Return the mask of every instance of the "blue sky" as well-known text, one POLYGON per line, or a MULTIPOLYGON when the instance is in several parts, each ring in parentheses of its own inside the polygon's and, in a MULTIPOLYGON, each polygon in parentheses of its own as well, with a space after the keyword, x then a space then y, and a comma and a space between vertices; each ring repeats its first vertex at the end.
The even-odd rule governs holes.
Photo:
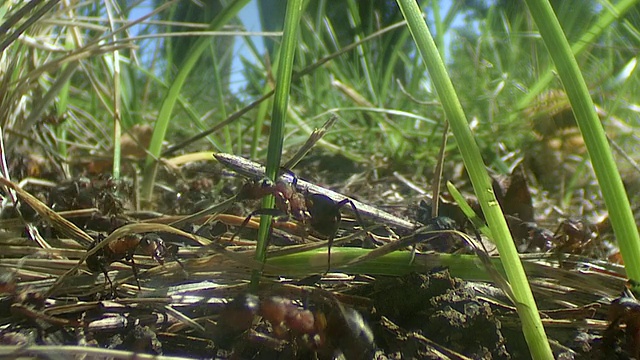
MULTIPOLYGON (((231 83, 230 85, 233 92, 238 94, 245 81, 242 71, 241 57, 251 58, 251 54, 247 50, 245 42, 240 39, 234 43, 234 52, 235 56, 232 63, 231 83)), ((244 26, 247 31, 262 31, 256 0, 253 0, 239 12, 239 17, 244 26)), ((262 37, 258 36, 254 36, 252 39, 256 45, 259 53, 264 53, 264 43, 262 37)))

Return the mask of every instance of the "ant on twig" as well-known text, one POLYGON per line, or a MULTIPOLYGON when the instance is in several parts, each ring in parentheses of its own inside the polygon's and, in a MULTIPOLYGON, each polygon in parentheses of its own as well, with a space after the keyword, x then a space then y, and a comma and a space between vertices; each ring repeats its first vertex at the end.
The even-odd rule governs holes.
MULTIPOLYGON (((95 253, 86 258, 86 262, 88 269, 94 272, 102 272, 113 290, 113 284, 108 275, 108 266, 114 262, 120 261, 131 266, 139 290, 141 289, 138 277, 138 272, 134 260, 134 254, 139 248, 146 255, 150 256, 162 266, 168 254, 174 257, 178 249, 171 245, 168 246, 157 234, 150 233, 143 236, 135 235, 128 235, 110 242, 95 253)), ((105 241, 102 235, 92 246, 89 250, 96 246, 102 241, 105 241)))
POLYGON ((342 219, 340 209, 346 205, 350 205, 360 226, 364 229, 364 223, 355 205, 350 199, 346 198, 340 201, 335 201, 324 194, 312 193, 308 191, 300 192, 296 190, 297 177, 289 171, 293 179, 291 183, 280 180, 274 184, 271 180, 265 179, 246 183, 241 189, 237 197, 240 200, 257 200, 272 194, 276 199, 275 209, 261 209, 254 211, 247 216, 239 228, 229 241, 232 241, 247 224, 254 215, 270 215, 277 216, 279 221, 286 221, 293 219, 312 229, 328 239, 328 270, 330 269, 331 261, 330 254, 332 245, 337 233, 342 219))

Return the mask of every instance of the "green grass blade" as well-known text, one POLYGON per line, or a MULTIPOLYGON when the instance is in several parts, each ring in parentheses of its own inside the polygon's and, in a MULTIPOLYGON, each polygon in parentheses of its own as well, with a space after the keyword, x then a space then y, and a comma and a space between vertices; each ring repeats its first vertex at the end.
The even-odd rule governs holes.
MULTIPOLYGON (((220 118, 225 119, 227 118, 227 112, 225 106, 225 101, 224 97, 225 91, 223 87, 222 80, 225 77, 221 74, 220 69, 218 62, 218 55, 212 49, 211 53, 212 61, 212 69, 215 75, 213 78, 214 80, 214 86, 216 89, 216 95, 218 103, 220 118)), ((230 130, 228 126, 223 128, 225 142, 225 146, 224 148, 226 152, 232 152, 232 142, 230 130)))
POLYGON ((619 245, 621 254, 623 258, 628 277, 636 281, 640 281, 640 237, 622 181, 611 152, 604 130, 597 114, 586 84, 567 40, 549 2, 542 0, 527 0, 528 7, 553 60, 570 102, 577 122, 581 132, 608 210, 611 223, 619 245))
POLYGON ((466 201, 464 197, 451 182, 447 182, 446 186, 449 192, 468 220, 472 223, 474 227, 484 235, 490 238, 491 233, 484 221, 480 218, 466 201))
POLYGON ((523 325, 523 330, 533 358, 538 359, 551 359, 552 355, 525 272, 503 215, 492 188, 490 178, 487 172, 477 144, 472 134, 452 83, 448 75, 438 50, 422 16, 420 9, 414 0, 398 0, 399 5, 406 20, 415 42, 427 67, 433 83, 449 121, 465 165, 470 177, 473 187, 499 251, 508 279, 514 291, 519 315, 523 325))
MULTIPOLYGON (((303 7, 303 0, 292 0, 287 3, 282 44, 278 61, 276 79, 276 85, 272 113, 270 134, 266 166, 266 176, 275 182, 280 166, 283 144, 286 116, 288 107, 290 86, 293 72, 293 63, 296 51, 299 24, 303 7)), ((264 262, 266 257, 266 251, 270 228, 271 216, 262 216, 258 236, 258 241, 255 258, 257 261, 264 262)), ((262 208, 274 208, 274 196, 268 196, 263 199, 262 208)), ((255 273, 251 281, 256 285, 260 274, 255 273)))

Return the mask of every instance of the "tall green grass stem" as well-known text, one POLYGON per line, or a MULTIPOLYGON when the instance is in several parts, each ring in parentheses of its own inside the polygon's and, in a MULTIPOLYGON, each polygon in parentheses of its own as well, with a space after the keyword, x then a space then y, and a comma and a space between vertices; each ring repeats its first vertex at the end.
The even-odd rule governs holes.
POLYGON ((545 0, 526 0, 528 7, 553 60, 570 102, 579 128, 581 132, 608 210, 611 223, 618 242, 628 276, 631 280, 640 281, 640 238, 627 195, 615 163, 602 125, 597 114, 588 89, 568 42, 549 2, 545 0))
MULTIPOLYGON (((280 166, 283 145, 285 126, 293 68, 298 36, 298 30, 304 2, 300 0, 289 0, 287 4, 284 23, 282 44, 277 62, 276 85, 273 103, 265 176, 275 182, 280 166)), ((265 261, 271 222, 271 216, 261 216, 255 259, 261 262, 265 261)), ((273 196, 268 196, 263 199, 262 208, 266 209, 273 208, 275 202, 273 196)), ((252 284, 257 285, 261 274, 254 272, 252 279, 252 284)))
POLYGON ((415 0, 398 0, 398 3, 425 64, 450 124, 476 195, 480 204, 501 257, 502 262, 515 296, 519 315, 523 325, 523 331, 530 349, 531 354, 534 359, 549 359, 553 357, 527 278, 502 212, 491 186, 491 182, 476 142, 467 123, 465 115, 441 57, 423 17, 419 7, 415 0))

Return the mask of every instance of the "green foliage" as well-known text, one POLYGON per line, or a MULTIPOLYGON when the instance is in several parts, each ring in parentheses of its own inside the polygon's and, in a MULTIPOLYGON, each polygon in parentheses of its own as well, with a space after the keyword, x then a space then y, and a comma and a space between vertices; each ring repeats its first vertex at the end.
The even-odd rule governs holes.
MULTIPOLYGON (((323 122, 327 111, 336 112, 342 118, 325 139, 330 146, 320 145, 324 151, 347 153, 353 159, 377 158, 380 169, 406 168, 409 176, 429 177, 434 161, 440 136, 443 113, 406 28, 401 27, 372 39, 332 60, 310 74, 293 80, 290 111, 305 124, 289 123, 285 129, 285 150, 302 142, 311 130, 323 122), (402 114, 419 114, 419 120, 402 114)), ((519 109, 530 105, 521 102, 538 78, 548 73, 552 64, 525 7, 469 2, 442 9, 440 32, 446 48, 444 52, 449 72, 467 113, 483 150, 497 169, 508 169, 502 158, 513 152, 522 156, 533 140, 529 115, 519 109)), ((68 84, 70 96, 63 111, 89 129, 96 144, 106 152, 112 142, 109 137, 113 103, 108 84, 113 82, 108 43, 90 43, 102 37, 110 37, 108 28, 96 21, 66 23, 55 20, 68 15, 68 10, 57 6, 42 16, 41 25, 26 29, 27 38, 47 39, 46 44, 75 50, 82 58, 65 57, 70 53, 35 48, 22 41, 11 43, 2 61, 6 76, 2 77, 8 95, 3 98, 3 121, 15 124, 20 118, 36 119, 38 114, 49 113, 63 84, 68 84), (65 63, 72 63, 70 82, 60 82, 44 103, 40 101, 55 82, 65 63), (21 100, 25 107, 16 115, 21 100)), ((200 37, 162 37, 169 32, 203 30, 216 12, 213 1, 200 8, 192 2, 167 3, 148 19, 115 34, 120 48, 122 122, 125 131, 135 124, 153 122, 186 56, 184 49, 191 48, 200 37), (133 34, 150 38, 134 40, 133 34)), ((270 63, 249 37, 239 40, 229 36, 210 36, 205 50, 185 79, 170 115, 167 131, 173 135, 167 141, 178 142, 223 120, 221 115, 234 113, 248 99, 256 98, 274 87, 269 81, 270 63), (251 56, 242 60, 247 83, 241 91, 242 101, 231 92, 230 65, 234 56, 231 42, 243 41, 251 56)), ((558 1, 556 11, 572 42, 580 40, 584 50, 578 59, 596 102, 613 119, 623 119, 626 125, 638 127, 638 113, 630 106, 638 86, 637 75, 615 78, 635 56, 638 42, 637 10, 601 29, 600 35, 584 43, 583 35, 594 32, 590 27, 614 10, 590 2, 574 12, 558 1)), ((294 69, 298 71, 399 20, 401 16, 394 2, 381 2, 375 7, 368 3, 354 2, 335 3, 321 1, 310 3, 303 14, 294 69)), ((255 112, 239 121, 232 133, 255 134, 241 142, 251 145, 251 150, 236 147, 241 141, 224 131, 210 135, 207 142, 194 143, 189 149, 214 148, 264 158, 266 144, 255 112)), ((103 17, 104 12, 96 2, 71 9, 71 15, 103 17)), ((146 13, 123 6, 117 16, 125 23, 146 13)), ((261 15, 276 24, 264 30, 275 30, 282 18, 269 13, 269 3, 265 2, 261 15)), ((278 49, 279 39, 265 38, 269 48, 278 49)), ((448 162, 457 163, 460 157, 454 152, 448 154, 448 162)), ((554 79, 545 89, 559 89, 560 83, 554 79)), ((20 7, 17 3, 7 10, 6 19, 20 7)), ((624 146, 630 137, 625 135, 620 140, 624 146)), ((231 18, 226 24, 238 24, 237 19, 231 18)))

